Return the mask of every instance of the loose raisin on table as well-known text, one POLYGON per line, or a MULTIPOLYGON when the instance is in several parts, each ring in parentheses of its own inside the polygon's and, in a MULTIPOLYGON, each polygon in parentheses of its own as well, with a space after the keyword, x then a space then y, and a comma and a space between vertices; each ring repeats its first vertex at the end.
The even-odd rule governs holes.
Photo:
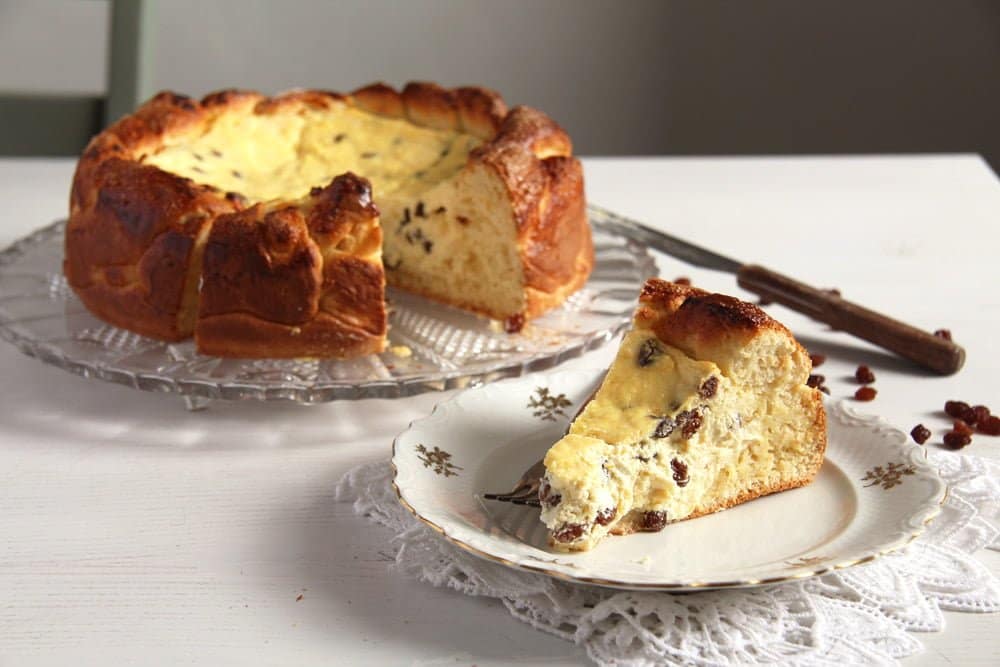
POLYGON ((571 523, 569 524, 565 524, 555 532, 553 536, 556 541, 564 543, 574 541, 583 535, 585 528, 584 524, 576 523, 571 523))
POLYGON ((976 422, 977 424, 986 422, 990 418, 991 414, 990 410, 987 406, 983 405, 979 405, 971 407, 976 417, 976 422))
POLYGON ((867 365, 859 365, 856 370, 855 375, 855 379, 862 384, 869 384, 875 382, 875 375, 867 365))
POLYGON ((665 526, 667 522, 666 512, 660 511, 648 511, 642 514, 641 526, 642 530, 653 532, 662 530, 665 526))
POLYGON ((964 411, 971 407, 966 403, 961 401, 945 401, 944 410, 949 416, 960 419, 964 411))
POLYGON ((974 432, 973 428, 969 424, 962 420, 955 420, 953 423, 953 432, 959 433, 965 435, 972 436, 974 432))
POLYGON ((993 436, 1000 436, 1000 417, 996 416, 992 416, 984 422, 980 422, 977 426, 978 431, 981 433, 993 436))
POLYGON ((826 356, 822 354, 809 354, 811 362, 813 369, 823 364, 826 360, 826 356))
POLYGON ((921 424, 919 424, 911 430, 910 434, 914 441, 919 444, 923 444, 928 440, 931 435, 931 431, 921 424))
POLYGON ((854 395, 854 399, 861 401, 873 401, 877 394, 877 390, 875 388, 868 386, 858 388, 854 395))
POLYGON ((959 416, 959 418, 968 424, 974 426, 977 424, 979 415, 974 408, 970 407, 964 409, 959 416))
POLYGON ((808 378, 806 383, 808 387, 814 388, 818 388, 822 387, 825 383, 825 376, 820 374, 811 374, 808 378))
POLYGON ((608 525, 617 515, 617 508, 612 507, 599 510, 595 518, 595 523, 604 526, 608 525))
POLYGON ((944 445, 951 449, 960 449, 970 444, 971 442, 971 436, 953 431, 944 434, 944 445))

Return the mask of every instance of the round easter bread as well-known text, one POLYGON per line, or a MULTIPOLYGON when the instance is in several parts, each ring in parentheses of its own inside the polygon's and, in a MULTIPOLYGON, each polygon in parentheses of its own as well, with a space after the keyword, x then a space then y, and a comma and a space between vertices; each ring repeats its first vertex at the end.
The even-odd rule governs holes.
POLYGON ((385 283, 502 321, 510 332, 561 302, 584 284, 593 266, 593 249, 585 209, 582 170, 567 133, 544 113, 522 105, 509 110, 496 92, 474 87, 447 89, 431 83, 410 83, 400 91, 377 83, 347 94, 310 90, 268 97, 255 92, 228 90, 195 99, 164 91, 96 136, 81 155, 73 181, 65 244, 64 275, 91 313, 112 324, 158 340, 177 341, 194 336, 200 353, 231 357, 353 357, 383 350, 387 341, 385 283))

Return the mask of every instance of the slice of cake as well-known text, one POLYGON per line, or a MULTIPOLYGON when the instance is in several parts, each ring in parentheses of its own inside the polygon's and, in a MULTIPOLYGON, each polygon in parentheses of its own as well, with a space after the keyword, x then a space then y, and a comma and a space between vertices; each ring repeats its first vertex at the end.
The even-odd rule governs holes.
POLYGON ((551 448, 545 458, 546 473, 538 493, 551 546, 560 551, 589 550, 606 535, 660 530, 668 523, 715 512, 764 495, 809 484, 821 466, 826 444, 826 418, 820 392, 805 385, 812 366, 808 355, 786 328, 755 306, 731 297, 651 278, 642 291, 633 323, 599 391, 572 424, 567 435, 551 448))

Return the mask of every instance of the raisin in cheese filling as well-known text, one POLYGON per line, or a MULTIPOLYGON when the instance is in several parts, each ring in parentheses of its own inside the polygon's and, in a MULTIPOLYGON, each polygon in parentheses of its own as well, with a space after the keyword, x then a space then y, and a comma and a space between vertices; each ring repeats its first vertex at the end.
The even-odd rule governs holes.
POLYGON ((659 530, 669 522, 690 517, 709 495, 726 495, 739 480, 742 467, 772 464, 765 435, 760 428, 758 399, 750 392, 744 391, 711 362, 696 360, 657 339, 649 330, 634 329, 625 337, 615 361, 597 395, 574 422, 568 434, 551 448, 544 460, 547 472, 540 490, 542 519, 549 529, 553 546, 562 550, 586 550, 609 533, 659 530))

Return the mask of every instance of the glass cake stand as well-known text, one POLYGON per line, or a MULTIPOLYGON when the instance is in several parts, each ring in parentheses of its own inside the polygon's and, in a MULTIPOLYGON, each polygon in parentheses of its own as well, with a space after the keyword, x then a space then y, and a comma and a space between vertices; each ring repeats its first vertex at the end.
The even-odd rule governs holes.
POLYGON ((595 267, 587 284, 559 308, 529 323, 520 334, 506 334, 496 322, 395 290, 390 290, 389 347, 385 353, 345 361, 324 359, 227 359, 197 354, 193 342, 168 343, 152 339, 106 324, 89 313, 71 290, 62 274, 64 220, 37 230, 0 253, 0 336, 28 355, 81 376, 117 383, 143 390, 181 395, 190 410, 205 407, 212 399, 286 401, 309 404, 348 399, 405 397, 425 392, 463 388, 549 368, 610 341, 629 322, 641 285, 655 273, 655 264, 643 246, 609 227, 610 215, 592 208, 589 213, 594 233, 595 267))

